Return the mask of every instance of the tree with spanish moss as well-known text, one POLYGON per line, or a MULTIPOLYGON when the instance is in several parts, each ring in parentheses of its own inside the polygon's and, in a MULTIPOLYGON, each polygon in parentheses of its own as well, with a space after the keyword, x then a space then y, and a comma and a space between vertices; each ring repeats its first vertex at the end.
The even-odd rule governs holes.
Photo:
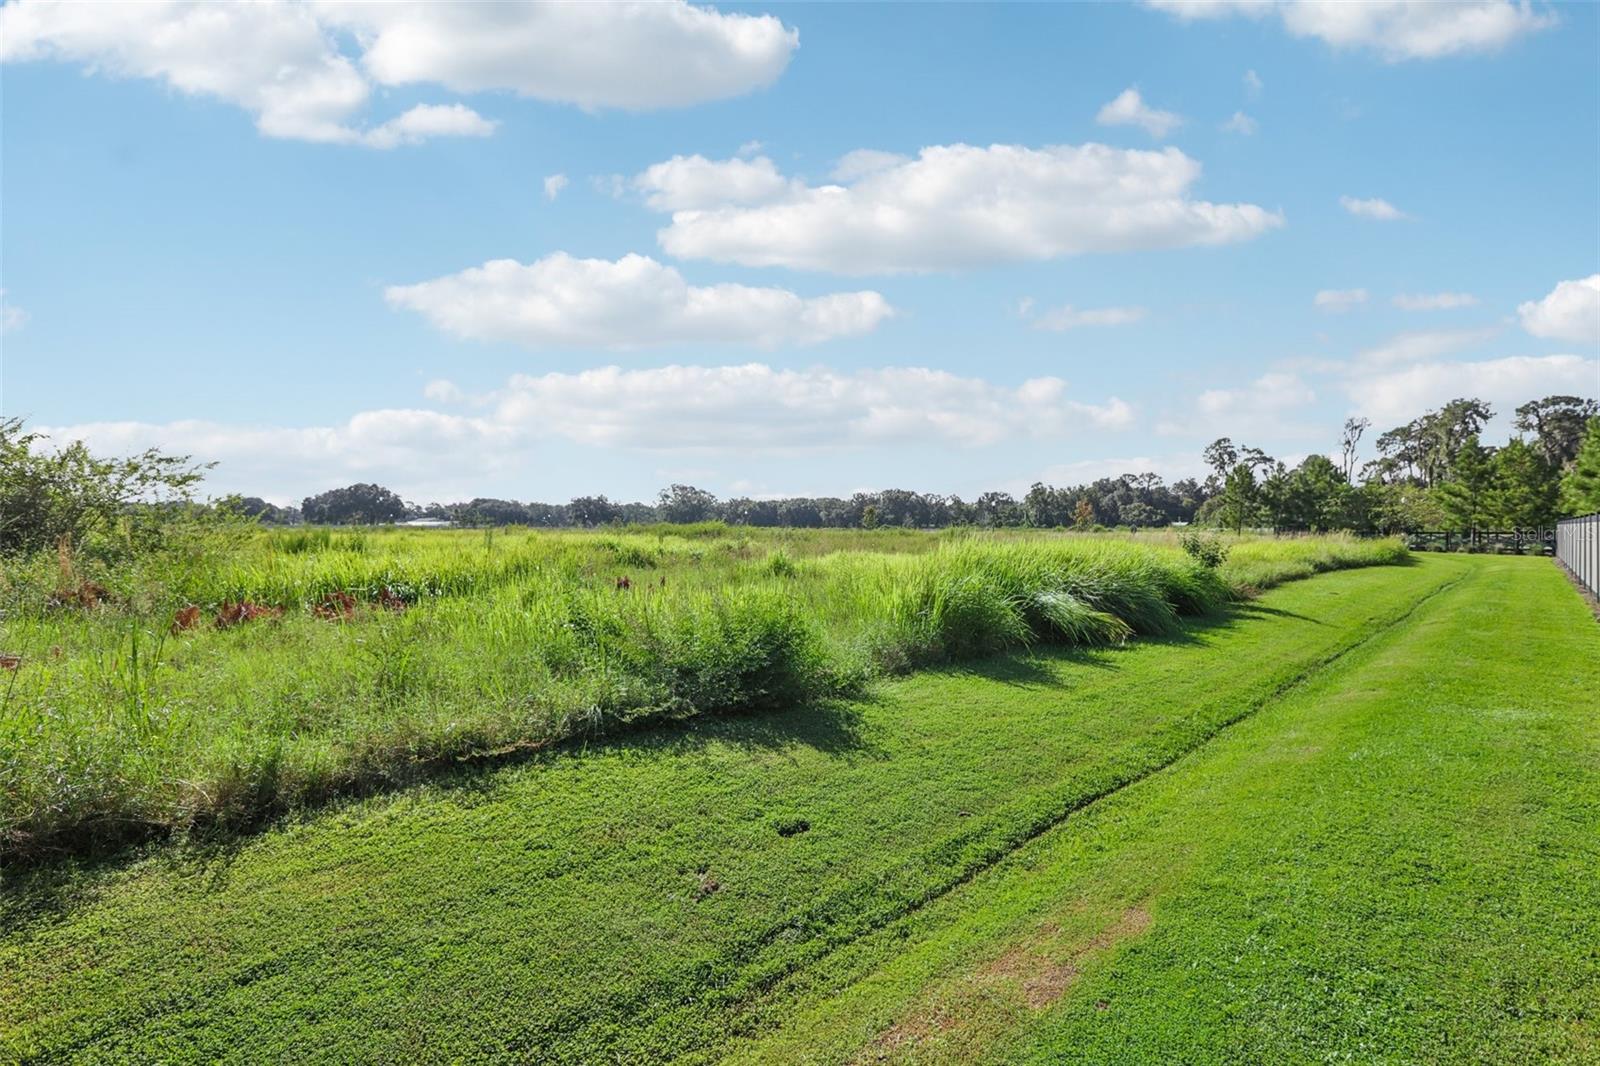
POLYGON ((1557 470, 1565 468, 1577 455, 1584 439, 1586 426, 1589 420, 1600 415, 1600 403, 1592 399, 1563 395, 1556 395, 1526 403, 1516 408, 1513 424, 1518 431, 1531 436, 1533 445, 1548 465, 1557 470))

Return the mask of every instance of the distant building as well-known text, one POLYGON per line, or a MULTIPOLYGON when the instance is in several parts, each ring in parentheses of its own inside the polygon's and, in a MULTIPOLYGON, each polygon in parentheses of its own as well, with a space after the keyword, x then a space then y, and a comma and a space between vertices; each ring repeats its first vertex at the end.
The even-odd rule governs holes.
POLYGON ((397 526, 415 528, 452 528, 454 523, 448 519, 430 518, 418 518, 396 523, 397 526))

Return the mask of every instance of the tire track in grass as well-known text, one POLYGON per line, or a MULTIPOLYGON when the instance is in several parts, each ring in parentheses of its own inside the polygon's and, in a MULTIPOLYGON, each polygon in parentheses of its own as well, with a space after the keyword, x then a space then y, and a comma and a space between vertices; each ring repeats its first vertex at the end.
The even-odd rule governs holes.
POLYGON ((1486 566, 1473 583, 1314 684, 1218 745, 1044 842, 918 930, 915 947, 834 982, 790 1026, 728 1056, 740 1062, 916 1061, 1371 1061, 1591 1061, 1594 1048, 1581 1027, 1593 1015, 1595 892, 1582 855, 1592 854, 1596 645, 1579 630, 1535 665, 1501 663, 1492 656, 1527 618, 1529 598, 1505 607, 1508 579, 1486 566), (995 964, 1043 940, 1046 961, 1075 957, 1054 933, 1082 912, 1091 917, 1073 932, 1087 942, 1124 907, 1154 908, 1164 941, 1103 962, 1064 1014, 1035 1015, 1016 981, 996 990, 987 979, 995 964), (1443 678, 1438 670, 1461 647, 1465 667, 1443 678))
MULTIPOLYGON (((1076 898, 1054 909, 1027 911, 1028 917, 996 918, 971 942, 983 945, 973 954, 958 949, 954 928, 965 928, 987 905, 972 901, 956 904, 959 918, 938 920, 918 937, 909 929, 880 931, 878 944, 898 935, 909 946, 929 938, 944 945, 922 963, 886 976, 904 953, 869 952, 864 963, 831 975, 826 987, 814 984, 815 997, 778 1027, 742 1034, 746 1039, 715 1057, 717 1063, 822 1062, 975 1061, 969 1041, 994 1028, 1021 1025, 1073 990, 1088 964, 1103 964, 1105 955, 1148 932, 1157 898, 1149 884, 1140 882, 1108 898, 1076 898), (828 1005, 845 1003, 864 985, 912 987, 910 994, 868 1001, 852 1028, 833 1030, 826 1022, 828 1005), (830 1031, 819 1040, 807 1036, 808 1021, 830 1031)), ((1264 712, 1303 697, 1303 690, 1326 682, 1349 658, 1370 650, 1376 655, 1438 618, 1438 600, 1481 577, 1476 566, 1427 593, 1362 638, 1328 655, 1215 732, 1214 739, 1264 712)), ((1073 814, 1093 817, 1119 803, 1134 786, 1148 786, 1205 756, 1211 744, 1202 744, 1173 759, 1164 766, 1079 807, 1073 814)), ((1040 878, 1045 872, 1019 854, 1006 877, 1040 878)), ((1035 889, 1041 900, 1051 894, 1049 886, 1035 889)), ((1108 1009, 1106 1002, 1097 1002, 1094 1011, 1108 1009)), ((928 911, 946 900, 930 901, 928 911)))
POLYGON ((550 1015, 541 1026, 506 1047, 513 1054, 549 1054, 554 1043, 586 1048, 612 1041, 588 1039, 603 1032, 616 1038, 615 1020, 620 1017, 633 1023, 618 1054, 639 1061, 703 1053, 711 1040, 751 1035, 762 1023, 755 1015, 760 1001, 782 983, 863 938, 915 914, 950 894, 1079 812, 1167 768, 1200 749, 1224 731, 1288 697, 1348 655, 1406 624, 1423 608, 1473 575, 1471 567, 1436 585, 1402 609, 1374 621, 1360 636, 1319 656, 1231 714, 1176 731, 1175 743, 1145 751, 1135 766, 1111 765, 1093 787, 1076 789, 1017 824, 990 823, 944 841, 894 869, 834 893, 698 966, 679 980, 658 983, 550 1015), (707 1031, 706 1014, 733 1018, 725 1030, 707 1031))

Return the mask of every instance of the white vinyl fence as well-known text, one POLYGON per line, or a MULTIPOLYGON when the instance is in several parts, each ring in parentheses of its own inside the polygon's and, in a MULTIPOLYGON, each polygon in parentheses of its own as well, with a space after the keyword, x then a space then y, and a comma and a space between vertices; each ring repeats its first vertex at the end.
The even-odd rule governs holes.
POLYGON ((1592 594, 1600 595, 1600 513, 1559 521, 1556 531, 1556 557, 1592 594))

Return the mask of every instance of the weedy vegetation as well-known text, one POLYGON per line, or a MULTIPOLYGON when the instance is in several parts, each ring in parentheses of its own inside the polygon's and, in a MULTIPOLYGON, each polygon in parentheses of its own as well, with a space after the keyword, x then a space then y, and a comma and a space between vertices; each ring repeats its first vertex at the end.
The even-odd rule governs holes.
POLYGON ((1207 542, 1209 554, 1195 558, 1168 535, 860 531, 738 531, 716 524, 578 533, 539 531, 264 530, 216 518, 144 553, 98 552, 63 536, 51 547, 5 560, 1 649, 18 661, 6 674, 0 736, 0 845, 11 858, 88 851, 186 827, 243 828, 292 808, 402 784, 462 759, 534 748, 655 720, 792 706, 858 693, 875 678, 1031 645, 1096 646, 1173 633, 1179 616, 1212 613, 1233 599, 1319 570, 1405 561, 1399 542, 1330 537, 1207 542))

